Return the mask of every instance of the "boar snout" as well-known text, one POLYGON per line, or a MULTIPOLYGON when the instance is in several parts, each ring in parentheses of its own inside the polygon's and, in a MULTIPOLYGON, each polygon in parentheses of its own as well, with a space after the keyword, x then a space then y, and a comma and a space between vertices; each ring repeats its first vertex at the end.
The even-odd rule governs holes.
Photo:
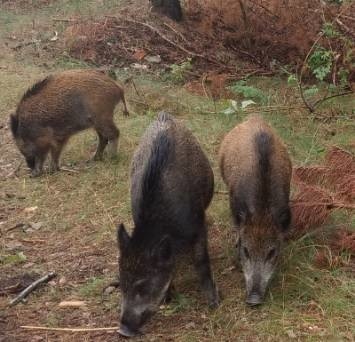
POLYGON ((266 290, 267 286, 267 281, 259 274, 255 274, 249 279, 247 279, 247 296, 246 303, 251 306, 257 306, 263 303, 266 290))
POLYGON ((263 297, 260 293, 256 292, 252 292, 247 296, 246 303, 251 306, 257 306, 263 303, 263 297))
POLYGON ((118 332, 121 335, 125 337, 132 337, 136 336, 140 334, 139 330, 136 331, 132 330, 127 326, 122 323, 121 322, 118 332))

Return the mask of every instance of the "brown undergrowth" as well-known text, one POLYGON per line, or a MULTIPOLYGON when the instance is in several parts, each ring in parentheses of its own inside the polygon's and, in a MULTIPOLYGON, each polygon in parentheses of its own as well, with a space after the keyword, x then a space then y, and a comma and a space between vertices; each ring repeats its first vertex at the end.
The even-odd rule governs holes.
MULTIPOLYGON (((304 167, 296 167, 294 170, 293 181, 296 186, 297 190, 292 202, 293 226, 293 234, 294 238, 298 238, 321 226, 328 221, 332 213, 338 210, 343 210, 350 211, 355 209, 355 157, 349 152, 337 147, 332 147, 326 155, 325 160, 323 165, 304 167)), ((326 245, 320 249, 315 256, 315 264, 321 267, 331 267, 338 266, 341 261, 340 254, 344 252, 348 253, 352 259, 355 255, 355 233, 343 226, 327 234, 323 242, 326 245)))
POLYGON ((72 56, 98 64, 124 65, 128 63, 143 63, 154 69, 155 64, 136 57, 143 55, 159 55, 162 61, 160 65, 168 66, 173 63, 180 63, 189 58, 193 58, 195 76, 200 76, 212 70, 216 73, 228 73, 242 77, 252 72, 273 71, 278 63, 290 65, 292 70, 298 70, 320 32, 331 24, 340 34, 342 38, 337 34, 331 37, 323 37, 318 43, 330 49, 336 58, 335 73, 342 66, 349 70, 349 81, 353 81, 354 77, 351 63, 353 52, 350 45, 355 35, 355 22, 349 14, 355 9, 355 3, 346 2, 340 5, 299 0, 295 1, 264 0, 216 1, 189 0, 184 3, 185 19, 179 25, 165 17, 149 12, 148 6, 138 1, 128 7, 121 9, 116 15, 94 20, 76 21, 69 26, 65 34, 67 48, 72 56))

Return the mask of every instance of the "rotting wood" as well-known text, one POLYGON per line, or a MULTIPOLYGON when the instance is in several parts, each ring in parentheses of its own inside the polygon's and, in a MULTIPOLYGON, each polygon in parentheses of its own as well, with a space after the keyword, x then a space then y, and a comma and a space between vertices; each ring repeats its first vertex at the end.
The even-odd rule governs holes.
POLYGON ((56 276, 56 273, 54 272, 50 272, 50 273, 35 281, 25 289, 16 297, 12 300, 10 301, 9 306, 13 306, 20 302, 21 301, 37 288, 42 284, 48 282, 56 276))

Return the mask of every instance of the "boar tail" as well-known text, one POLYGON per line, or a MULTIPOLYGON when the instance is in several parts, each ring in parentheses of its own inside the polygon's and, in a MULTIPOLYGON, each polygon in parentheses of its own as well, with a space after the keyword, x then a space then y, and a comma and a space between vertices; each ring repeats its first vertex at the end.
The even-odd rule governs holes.
POLYGON ((270 198, 271 170, 271 166, 270 162, 272 153, 273 139, 272 135, 264 131, 260 131, 255 135, 256 152, 258 163, 259 176, 258 174, 260 191, 259 204, 259 208, 263 209, 267 209, 270 204, 270 198))
POLYGON ((10 125, 11 131, 14 137, 18 136, 17 135, 18 128, 19 124, 18 116, 16 114, 12 113, 11 115, 10 113, 10 125))

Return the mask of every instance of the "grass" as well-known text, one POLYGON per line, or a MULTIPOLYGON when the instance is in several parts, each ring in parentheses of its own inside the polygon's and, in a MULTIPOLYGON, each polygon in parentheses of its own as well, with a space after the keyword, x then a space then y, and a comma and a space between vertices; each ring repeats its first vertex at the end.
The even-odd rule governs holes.
MULTIPOLYGON (((159 110, 167 109, 183 120, 196 136, 207 153, 215 172, 216 190, 226 190, 219 174, 216 155, 223 135, 247 116, 247 112, 239 111, 231 115, 222 114, 229 104, 225 98, 214 103, 207 98, 190 94, 181 87, 156 76, 136 75, 135 81, 149 106, 142 106, 135 102, 138 98, 131 86, 126 87, 131 114, 129 118, 122 117, 121 108, 117 108, 115 118, 121 133, 120 153, 117 160, 106 159, 102 162, 86 162, 96 149, 97 139, 93 132, 87 131, 73 137, 62 155, 63 165, 75 171, 65 171, 35 179, 29 178, 27 170, 22 166, 19 178, 1 178, 0 206, 2 239, 0 243, 1 267, 11 275, 29 270, 57 270, 59 275, 55 283, 29 299, 28 304, 11 309, 9 334, 19 341, 29 340, 31 335, 16 328, 21 323, 55 326, 85 325, 102 326, 116 325, 119 300, 116 293, 103 297, 101 290, 107 282, 115 278, 117 270, 117 250, 115 238, 115 225, 120 222, 132 227, 129 191, 129 167, 131 158, 142 134, 159 110), (62 299, 79 297, 90 302, 87 313, 60 310, 57 305, 62 299), (37 232, 27 233, 17 229, 5 234, 6 229, 22 222, 43 222, 42 227, 37 232), (7 250, 6 243, 13 240, 23 241, 23 250, 12 254, 7 250), (19 260, 17 253, 23 253, 27 260, 19 260), (35 318, 28 311, 37 313, 35 318)), ((227 196, 217 193, 208 211, 208 219, 211 225, 211 255, 215 276, 224 298, 220 308, 210 312, 199 290, 193 271, 183 269, 178 272, 177 283, 178 295, 172 303, 164 307, 147 327, 147 339, 183 341, 280 340, 290 339, 310 341, 329 340, 351 340, 355 333, 353 325, 355 282, 351 272, 338 267, 329 270, 316 268, 312 259, 320 246, 312 236, 291 243, 285 250, 279 273, 275 278, 266 303, 259 310, 252 310, 244 304, 244 287, 241 273, 237 270, 230 270, 234 257, 233 236, 230 229, 230 216, 227 196)), ((293 106, 299 102, 296 89, 289 86, 284 78, 250 78, 247 84, 261 90, 267 97, 269 106, 255 107, 273 126, 287 144, 294 164, 299 165, 321 162, 327 147, 332 145, 349 146, 353 137, 352 101, 340 98, 330 104, 341 114, 339 119, 321 120, 303 111, 279 109, 270 111, 270 105, 293 106)), ((14 57, 7 51, 3 53, 7 68, 0 68, 0 84, 3 94, 0 99, 0 124, 6 125, 8 113, 13 109, 24 90, 35 80, 47 74, 49 70, 42 64, 48 60, 35 61, 25 56, 14 57)), ((0 18, 5 28, 0 35, 0 39, 29 25, 34 17, 44 25, 50 16, 99 15, 113 10, 117 5, 116 1, 81 1, 67 1, 61 0, 32 12, 2 10, 0 18)), ((4 166, 3 177, 18 164, 21 157, 11 141, 9 131, 3 129, 1 139, 1 162, 4 166)), ((50 71, 88 66, 83 62, 60 56, 51 63, 50 71)), ((346 211, 338 211, 332 218, 330 225, 344 224, 355 230, 355 218, 346 211)), ((115 336, 106 335, 87 338, 96 341, 115 340, 115 336)), ((63 335, 63 341, 74 341, 83 336, 63 335)), ((118 78, 123 80, 128 74, 117 70, 118 78)), ((245 97, 236 95, 236 100, 240 101, 245 97)), ((2 297, 0 306, 6 302, 2 297)))

